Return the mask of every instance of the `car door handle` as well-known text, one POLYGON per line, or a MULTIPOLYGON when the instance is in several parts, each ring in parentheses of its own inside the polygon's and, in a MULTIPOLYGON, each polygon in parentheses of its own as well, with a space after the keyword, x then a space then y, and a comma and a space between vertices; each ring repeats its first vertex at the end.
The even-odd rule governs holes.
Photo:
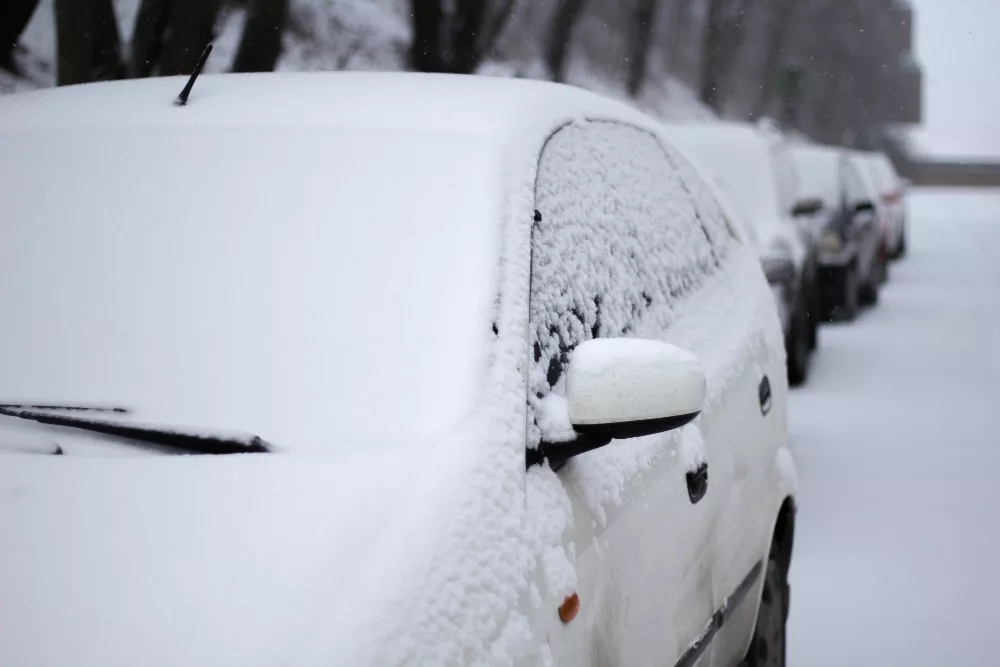
POLYGON ((762 415, 766 416, 770 411, 772 403, 772 392, 769 378, 765 375, 759 384, 758 395, 762 415))
POLYGON ((686 473, 686 479, 689 498, 692 504, 697 504, 706 495, 708 486, 708 468, 707 463, 702 462, 697 469, 686 473))

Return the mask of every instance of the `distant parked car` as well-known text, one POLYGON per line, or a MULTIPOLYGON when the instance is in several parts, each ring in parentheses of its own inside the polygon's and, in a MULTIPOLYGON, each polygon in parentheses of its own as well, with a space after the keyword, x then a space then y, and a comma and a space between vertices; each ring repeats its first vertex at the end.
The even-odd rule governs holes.
POLYGON ((787 385, 779 319, 756 253, 705 182, 652 118, 599 96, 558 84, 473 77, 343 73, 203 76, 183 108, 172 103, 185 79, 161 78, 67 87, 0 98, 1 311, 0 417, 0 666, 238 665, 242 667, 429 665, 770 665, 783 663, 797 484, 787 434, 787 385))
POLYGON ((823 205, 818 199, 798 200, 795 167, 785 142, 772 130, 743 124, 714 124, 670 125, 667 131, 681 149, 702 166, 707 176, 731 205, 745 227, 761 259, 781 315, 786 340, 789 381, 794 385, 802 384, 807 378, 810 355, 817 342, 817 329, 820 317, 815 237, 806 225, 799 224, 797 218, 814 215, 823 205))
POLYGON ((878 152, 866 154, 873 184, 877 192, 876 206, 883 220, 885 236, 885 252, 888 259, 897 259, 906 255, 906 225, 905 188, 904 182, 885 153, 878 152))
POLYGON ((849 160, 855 167, 864 191, 869 199, 873 202, 877 228, 879 232, 879 239, 878 258, 876 264, 877 281, 879 285, 885 284, 889 280, 890 247, 893 223, 893 211, 890 205, 884 200, 877 176, 872 153, 857 151, 849 151, 849 160))
POLYGON ((799 199, 818 198, 822 203, 822 209, 813 219, 818 239, 818 284, 823 318, 851 320, 857 315, 860 304, 871 304, 877 300, 879 286, 882 236, 878 227, 872 194, 866 187, 860 169, 865 169, 845 151, 837 148, 804 144, 795 146, 791 151, 798 175, 799 199))

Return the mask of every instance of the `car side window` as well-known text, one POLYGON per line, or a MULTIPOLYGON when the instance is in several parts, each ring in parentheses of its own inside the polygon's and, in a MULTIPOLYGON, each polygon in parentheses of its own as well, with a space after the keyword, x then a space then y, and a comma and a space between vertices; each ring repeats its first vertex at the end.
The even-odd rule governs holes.
POLYGON ((660 339, 675 317, 676 305, 718 269, 731 240, 726 221, 705 184, 701 193, 691 190, 701 181, 685 161, 646 131, 615 122, 584 122, 567 125, 552 136, 541 154, 536 184, 536 207, 540 214, 533 228, 530 309, 530 331, 533 360, 529 380, 533 405, 546 398, 553 389, 562 394, 565 369, 573 348, 592 338, 637 336, 660 339))
POLYGON ((863 181, 856 168, 849 160, 845 160, 842 167, 845 197, 848 206, 854 206, 861 202, 868 200, 869 196, 863 181))
POLYGON ((778 146, 773 149, 772 156, 777 192, 777 200, 782 214, 790 214, 794 206, 798 189, 798 180, 792 160, 786 150, 778 146))

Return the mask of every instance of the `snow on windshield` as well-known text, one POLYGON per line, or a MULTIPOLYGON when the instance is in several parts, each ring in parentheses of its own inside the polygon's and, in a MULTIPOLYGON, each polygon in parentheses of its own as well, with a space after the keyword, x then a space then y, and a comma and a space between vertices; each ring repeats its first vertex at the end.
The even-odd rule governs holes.
POLYGON ((501 157, 498 142, 475 136, 271 127, 230 128, 122 127, 81 131, 32 130, 6 134, 0 165, 5 241, 0 247, 1 307, 8 322, 0 339, 9 353, 0 362, 0 396, 19 402, 125 405, 145 422, 251 431, 282 448, 323 449, 344 440, 405 442, 450 424, 464 412, 483 367, 490 333, 501 203, 501 157), (101 169, 92 168, 95 155, 102 155, 101 169))
POLYGON ((617 123, 574 124, 556 133, 547 144, 539 164, 537 204, 541 217, 533 233, 531 319, 534 361, 530 393, 540 398, 561 383, 570 352, 580 343, 593 338, 632 336, 645 324, 654 338, 660 337, 672 321, 674 305, 718 269, 728 247, 729 233, 719 207, 698 209, 689 189, 655 137, 645 132, 617 123))

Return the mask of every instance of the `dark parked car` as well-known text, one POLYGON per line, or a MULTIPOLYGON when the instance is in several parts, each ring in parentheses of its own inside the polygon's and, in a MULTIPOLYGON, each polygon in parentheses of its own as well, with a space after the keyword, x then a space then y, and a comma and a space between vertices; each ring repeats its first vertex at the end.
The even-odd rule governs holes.
POLYGON ((871 304, 877 301, 879 284, 882 280, 882 264, 880 257, 881 237, 871 192, 864 179, 862 157, 834 148, 809 145, 795 146, 791 152, 798 174, 799 199, 819 199, 823 207, 811 218, 818 249, 818 286, 820 297, 820 309, 824 319, 853 320, 862 304, 871 304))

